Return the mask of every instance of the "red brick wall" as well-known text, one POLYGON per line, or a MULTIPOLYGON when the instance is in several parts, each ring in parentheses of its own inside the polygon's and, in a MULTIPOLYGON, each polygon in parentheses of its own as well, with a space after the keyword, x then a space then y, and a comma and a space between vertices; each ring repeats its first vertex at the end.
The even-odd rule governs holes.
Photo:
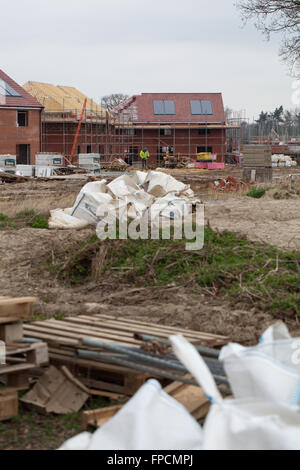
MULTIPOLYGON (((8 154, 17 155, 17 145, 28 144, 30 145, 30 161, 33 165, 35 161, 35 154, 40 151, 41 147, 40 134, 40 110, 28 110, 28 127, 17 127, 17 109, 6 109, 0 108, 0 154, 8 154)), ((24 109, 20 109, 20 111, 25 111, 24 109)))
MULTIPOLYGON (((83 123, 81 129, 75 153, 76 155, 78 146, 80 146, 80 153, 86 153, 89 145, 92 153, 99 153, 101 144, 105 154, 119 156, 123 157, 126 151, 129 152, 130 147, 136 147, 139 153, 142 148, 147 147, 150 153, 150 162, 157 163, 157 157, 158 147, 170 146, 174 147, 174 154, 186 155, 190 154, 195 156, 197 151, 197 146, 208 147, 212 147, 212 152, 218 154, 218 161, 224 161, 225 145, 225 131, 218 129, 211 129, 207 136, 198 134, 198 129, 177 129, 174 137, 174 128, 171 136, 160 135, 158 129, 136 129, 136 136, 131 136, 125 135, 124 131, 120 135, 118 130, 111 130, 111 134, 107 135, 101 125, 93 125, 83 123)), ((49 152, 58 152, 66 155, 70 155, 77 127, 77 123, 52 123, 48 122, 43 124, 42 140, 42 150, 49 152)))

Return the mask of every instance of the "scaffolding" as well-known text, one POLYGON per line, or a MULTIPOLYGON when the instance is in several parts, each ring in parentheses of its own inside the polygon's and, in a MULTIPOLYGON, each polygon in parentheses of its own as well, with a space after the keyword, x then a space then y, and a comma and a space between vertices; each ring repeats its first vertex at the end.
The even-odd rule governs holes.
MULTIPOLYGON (((120 112, 113 112, 105 111, 101 103, 101 112, 96 108, 86 110, 80 131, 75 155, 82 153, 99 153, 102 161, 107 162, 120 158, 134 164, 138 163, 140 150, 147 147, 153 160, 160 166, 166 152, 178 159, 186 158, 196 161, 198 153, 205 152, 216 153, 219 161, 225 161, 225 156, 231 141, 235 150, 240 150, 241 140, 241 121, 223 123, 170 123, 160 121, 152 122, 138 122, 135 108, 129 105, 120 112)), ((78 111, 69 109, 45 111, 42 114, 41 138, 43 152, 59 152, 68 158, 70 155, 79 119, 78 111)))

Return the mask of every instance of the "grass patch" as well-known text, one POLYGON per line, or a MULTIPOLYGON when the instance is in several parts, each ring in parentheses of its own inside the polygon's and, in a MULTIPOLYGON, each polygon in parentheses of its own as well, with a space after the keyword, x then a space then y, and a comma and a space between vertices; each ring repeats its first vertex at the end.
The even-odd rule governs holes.
POLYGON ((246 196, 258 199, 264 196, 266 192, 269 189, 265 188, 257 188, 256 186, 252 186, 252 187, 248 193, 247 192, 246 196))
POLYGON ((88 281, 111 278, 112 283, 129 282, 134 285, 150 285, 163 286, 173 283, 193 288, 212 295, 220 295, 228 298, 234 303, 241 302, 271 313, 278 318, 300 316, 300 253, 283 251, 268 245, 251 242, 245 237, 227 231, 220 233, 208 227, 205 230, 205 245, 201 251, 185 251, 186 240, 109 240, 102 242, 94 236, 70 252, 57 253, 53 260, 48 262, 56 276, 70 284, 82 284, 88 281))
POLYGON ((32 209, 25 209, 17 213, 13 216, 9 217, 1 213, 0 214, 0 230, 18 230, 27 227, 42 229, 49 229, 48 222, 48 214, 43 214, 37 213, 32 209))

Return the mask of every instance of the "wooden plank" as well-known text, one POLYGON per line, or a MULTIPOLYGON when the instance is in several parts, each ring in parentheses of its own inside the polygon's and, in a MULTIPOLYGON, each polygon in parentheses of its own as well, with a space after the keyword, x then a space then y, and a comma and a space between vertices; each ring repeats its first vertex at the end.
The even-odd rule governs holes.
POLYGON ((8 388, 4 389, 0 389, 0 421, 8 420, 18 415, 18 394, 16 389, 12 388, 8 388))
MULTIPOLYGON (((99 319, 93 319, 93 317, 84 316, 86 317, 82 318, 82 316, 78 316, 80 317, 66 317, 64 320, 67 325, 77 325, 79 329, 81 324, 82 325, 86 325, 88 327, 92 327, 92 331, 96 331, 100 333, 110 334, 115 335, 116 333, 114 328, 110 328, 102 327, 102 325, 100 321, 99 323, 99 319)), ((126 339, 133 339, 133 336, 132 331, 129 331, 119 330, 117 334, 118 334, 118 339, 120 336, 125 338, 126 339)))
POLYGON ((35 303, 39 301, 40 300, 36 297, 31 297, 13 298, 7 298, 3 297, 5 298, 0 298, 0 306, 5 305, 15 305, 20 304, 35 303))
MULTIPOLYGON (((105 342, 120 343, 119 337, 114 334, 98 331, 97 329, 84 328, 79 325, 72 325, 72 323, 68 323, 61 321, 48 321, 42 322, 35 322, 31 324, 31 325, 47 329, 47 332, 51 333, 53 329, 63 336, 63 332, 67 332, 65 336, 70 336, 70 333, 75 333, 71 336, 80 340, 82 340, 87 337, 92 338, 98 338, 104 340, 108 340, 105 342)), ((139 345, 141 343, 128 335, 122 339, 122 344, 125 344, 129 346, 135 345, 139 345)))
POLYGON ((15 342, 22 341, 23 335, 23 323, 19 321, 18 322, 6 324, 1 324, 0 327, 0 340, 4 341, 6 344, 15 342))
POLYGON ((48 334, 43 332, 45 330, 35 329, 30 327, 24 326, 24 336, 27 337, 33 337, 37 339, 42 339, 51 344, 58 345, 62 345, 73 346, 77 348, 81 346, 80 341, 68 338, 55 336, 55 335, 48 334))
MULTIPOLYGON (((88 332, 92 332, 92 333, 96 331, 102 333, 111 335, 115 335, 114 328, 110 333, 110 330, 106 328, 102 328, 101 323, 99 320, 94 321, 90 321, 90 317, 86 317, 86 319, 78 318, 73 316, 71 321, 69 316, 63 320, 48 320, 43 323, 46 323, 48 325, 59 326, 61 325, 67 327, 65 328, 70 328, 70 325, 78 331, 78 332, 83 331, 82 325, 86 325, 86 328, 83 328, 88 332)), ((118 336, 122 336, 126 339, 132 339, 132 333, 125 331, 119 331, 118 336)), ((44 322, 33 322, 35 324, 39 324, 44 322)))
POLYGON ((82 381, 90 390, 91 386, 93 390, 98 390, 99 392, 103 390, 111 392, 117 394, 125 395, 123 385, 116 384, 99 380, 86 378, 81 378, 82 381))
POLYGON ((19 321, 19 317, 17 316, 10 316, 4 317, 6 316, 2 317, 0 315, 0 325, 7 324, 11 324, 19 321))
MULTIPOLYGON (((219 337, 214 335, 203 333, 195 333, 180 327, 177 328, 173 327, 166 327, 158 325, 148 327, 141 325, 137 322, 132 326, 129 326, 123 323, 116 321, 102 321, 101 325, 111 329, 117 329, 139 333, 143 333, 164 338, 168 338, 170 335, 175 334, 181 333, 185 335, 185 337, 193 342, 197 341, 202 342, 204 341, 209 342, 216 342, 219 340, 225 341, 225 337, 219 337)), ((96 316, 101 320, 101 317, 96 316)))
POLYGON ((114 406, 113 406, 102 408, 96 410, 86 411, 82 413, 82 426, 85 430, 88 426, 92 426, 97 428, 102 426, 104 424, 110 419, 121 409, 123 405, 116 405, 114 406))
POLYGON ((73 375, 66 366, 62 366, 60 369, 63 374, 64 374, 66 378, 80 389, 89 395, 90 393, 88 388, 80 381, 73 376, 73 375))
MULTIPOLYGON (((152 323, 144 322, 139 320, 135 320, 123 318, 118 319, 108 315, 102 314, 97 314, 92 316, 105 320, 108 319, 108 322, 104 321, 102 324, 111 325, 115 324, 117 326, 123 324, 128 326, 128 324, 134 324, 136 330, 136 325, 139 325, 155 329, 160 329, 166 332, 171 332, 175 333, 180 330, 186 334, 196 338, 197 339, 201 339, 204 337, 215 339, 226 340, 228 337, 202 332, 198 332, 180 327, 174 327, 170 326, 160 325, 156 323, 152 323)), ((86 316, 80 315, 79 318, 85 317, 86 316)))
POLYGON ((6 366, 0 366, 0 375, 8 374, 16 372, 20 372, 22 371, 29 370, 35 367, 35 364, 30 363, 26 363, 24 364, 18 364, 6 366))
POLYGON ((191 385, 183 384, 179 382, 174 382, 164 388, 164 391, 169 394, 186 408, 188 412, 192 414, 197 420, 201 419, 205 417, 210 407, 210 403, 203 390, 201 387, 191 385))
POLYGON ((0 299, 0 317, 9 317, 11 316, 16 317, 19 319, 25 319, 30 316, 31 312, 32 303, 37 302, 39 298, 33 297, 25 297, 21 298, 16 298, 0 299))
POLYGON ((33 324, 29 324, 24 327, 24 332, 25 336, 30 336, 35 335, 34 337, 38 339, 47 339, 52 342, 58 344, 66 344, 73 345, 79 348, 82 343, 80 339, 75 335, 71 333, 65 332, 61 332, 57 330, 50 332, 49 331, 46 326, 36 326, 33 324))

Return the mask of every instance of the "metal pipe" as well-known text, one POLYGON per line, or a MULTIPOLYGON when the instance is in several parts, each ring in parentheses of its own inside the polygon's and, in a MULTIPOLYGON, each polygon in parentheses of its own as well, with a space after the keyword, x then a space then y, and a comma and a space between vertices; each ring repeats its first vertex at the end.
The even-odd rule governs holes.
POLYGON ((103 358, 100 353, 92 351, 81 350, 77 350, 77 356, 80 358, 98 360, 105 362, 113 363, 119 365, 135 370, 150 374, 151 375, 158 376, 169 379, 173 381, 177 381, 191 385, 200 386, 195 381, 171 374, 168 372, 157 369, 132 362, 126 360, 113 357, 108 361, 107 357, 103 358))
MULTIPOLYGON (((155 366, 163 368, 170 368, 184 373, 188 373, 186 368, 180 364, 172 361, 167 361, 155 357, 149 356, 137 351, 133 351, 122 346, 102 342, 98 340, 94 340, 89 338, 83 338, 83 345, 93 347, 109 350, 113 352, 122 353, 138 361, 142 359, 147 362, 155 366)), ((221 383, 228 383, 227 379, 226 379, 217 375, 213 377, 221 383)), ((222 372, 222 369, 219 370, 222 372)))
MULTIPOLYGON (((163 344, 169 345, 171 344, 169 340, 158 337, 145 334, 135 333, 134 336, 135 339, 148 342, 154 341, 154 340, 163 344)), ((212 357, 218 358, 220 353, 218 350, 210 348, 198 346, 194 346, 200 354, 212 357)))

